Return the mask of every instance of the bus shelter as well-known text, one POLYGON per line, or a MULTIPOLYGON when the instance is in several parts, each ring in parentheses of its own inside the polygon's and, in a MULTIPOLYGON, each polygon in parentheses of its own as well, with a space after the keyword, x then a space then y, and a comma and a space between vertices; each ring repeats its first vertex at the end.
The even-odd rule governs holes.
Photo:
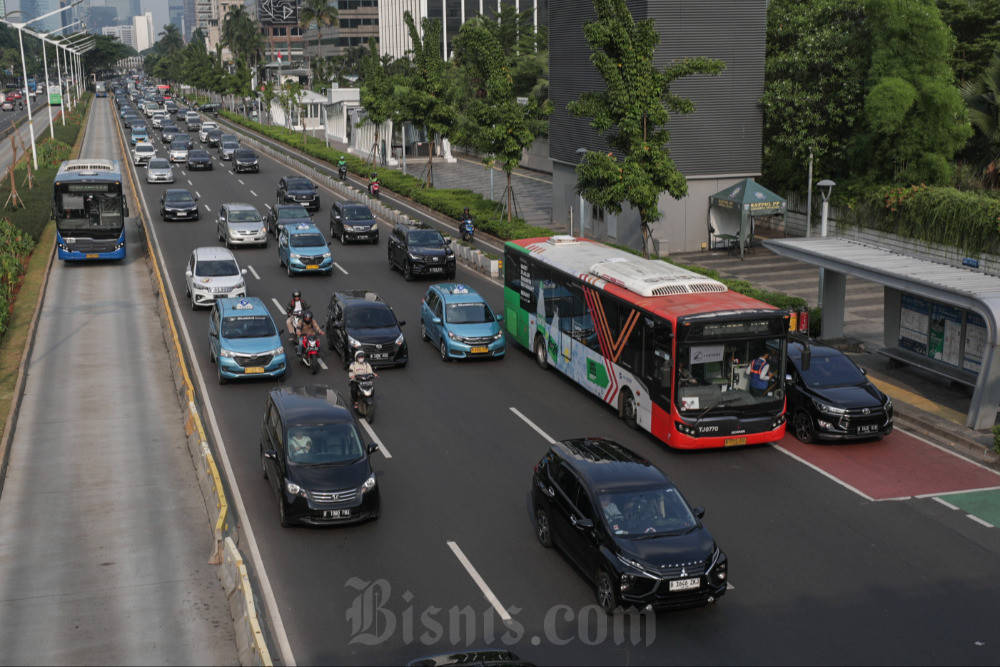
POLYGON ((822 339, 840 338, 843 334, 846 276, 852 275, 884 286, 884 348, 879 353, 973 387, 973 395, 965 426, 978 430, 988 430, 994 425, 1000 403, 1000 360, 997 353, 1000 327, 1000 277, 974 270, 901 254, 838 237, 767 239, 763 246, 777 254, 817 266, 825 270, 822 285, 822 339))
POLYGON ((714 249, 716 241, 725 242, 728 247, 738 248, 741 260, 744 256, 747 248, 751 247, 754 236, 754 218, 759 216, 786 215, 786 200, 765 188, 751 178, 747 178, 742 181, 709 197, 709 229, 710 241, 714 249))

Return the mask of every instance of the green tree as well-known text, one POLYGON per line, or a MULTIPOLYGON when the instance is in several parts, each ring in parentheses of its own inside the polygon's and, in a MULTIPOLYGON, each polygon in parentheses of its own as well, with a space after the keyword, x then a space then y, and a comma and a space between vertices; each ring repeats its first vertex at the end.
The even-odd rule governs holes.
POLYGON ((82 55, 82 65, 85 72, 95 72, 113 68, 118 61, 127 56, 136 55, 136 50, 122 43, 115 37, 103 35, 94 35, 93 48, 82 55))
POLYGON ((671 111, 687 114, 694 112, 693 102, 670 92, 670 84, 677 79, 697 74, 719 74, 725 67, 723 62, 700 57, 679 61, 661 70, 654 65, 653 58, 659 39, 652 20, 635 21, 623 0, 593 0, 598 19, 585 24, 584 33, 592 51, 591 61, 606 83, 606 91, 582 92, 580 100, 568 103, 570 114, 591 119, 590 126, 605 135, 613 151, 606 153, 588 151, 576 169, 578 180, 577 190, 586 200, 619 214, 625 201, 639 213, 644 256, 649 256, 650 225, 660 219, 659 196, 665 191, 678 200, 687 193, 687 180, 674 164, 667 148, 669 133, 665 127, 671 111))
POLYGON ((243 5, 231 5, 227 11, 223 21, 220 33, 220 42, 233 53, 234 59, 243 58, 252 68, 256 68, 259 64, 264 45, 257 23, 250 16, 243 5))
POLYGON ((956 39, 956 46, 952 60, 952 65, 956 78, 961 82, 969 81, 976 78, 986 68, 993 53, 1000 48, 1000 3, 995 0, 937 0, 937 5, 945 22, 950 28, 956 39))
POLYGON ((164 25, 163 31, 158 34, 159 39, 156 44, 157 53, 169 56, 180 52, 184 47, 183 37, 178 28, 172 24, 164 25))
POLYGON ((362 75, 360 89, 360 101, 365 113, 358 125, 368 122, 372 123, 375 129, 374 141, 371 152, 371 171, 374 171, 379 144, 379 135, 381 127, 385 122, 398 118, 400 110, 398 98, 394 95, 395 81, 389 70, 391 57, 387 55, 380 59, 374 37, 369 39, 369 47, 361 61, 362 75))
POLYGON ((508 222, 513 218, 513 191, 511 183, 512 170, 520 164, 524 150, 536 139, 535 121, 545 119, 551 112, 551 105, 547 101, 541 105, 533 98, 527 98, 524 104, 519 103, 514 88, 514 82, 500 41, 482 22, 470 21, 461 27, 462 38, 475 55, 472 81, 480 82, 480 87, 465 108, 465 115, 456 134, 459 141, 475 148, 484 154, 484 163, 489 167, 498 162, 508 178, 505 193, 508 222))
POLYGON ((338 9, 327 0, 301 0, 299 8, 299 24, 306 29, 314 25, 317 30, 317 52, 322 53, 322 30, 324 26, 329 27, 338 25, 338 9))
POLYGON ((404 17, 412 45, 409 53, 411 66, 394 91, 400 103, 402 118, 426 129, 429 144, 426 184, 429 188, 433 183, 433 158, 435 147, 435 137, 447 138, 456 122, 457 110, 453 102, 453 92, 447 75, 449 66, 441 57, 441 22, 427 17, 421 20, 422 31, 418 31, 411 13, 406 11, 404 17))
POLYGON ((962 86, 961 92, 963 99, 967 105, 970 120, 976 132, 966 151, 973 165, 983 178, 986 184, 994 188, 1000 186, 1000 49, 993 54, 986 69, 974 80, 965 82, 962 86))

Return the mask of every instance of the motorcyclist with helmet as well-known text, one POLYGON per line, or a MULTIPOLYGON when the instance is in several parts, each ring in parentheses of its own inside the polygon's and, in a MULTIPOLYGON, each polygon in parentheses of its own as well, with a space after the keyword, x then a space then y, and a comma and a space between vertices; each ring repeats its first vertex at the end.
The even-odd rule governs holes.
POLYGON ((346 157, 341 153, 338 163, 338 172, 342 181, 346 178, 347 164, 346 157))
POLYGON ((303 315, 301 327, 298 333, 297 344, 297 353, 301 355, 303 348, 303 339, 311 335, 318 337, 324 333, 315 320, 314 320, 312 312, 307 310, 303 315))
POLYGON ((460 231, 463 240, 470 242, 474 239, 475 227, 469 207, 464 207, 462 218, 460 225, 460 231))
POLYGON ((290 301, 286 307, 286 316, 287 314, 286 326, 290 337, 294 340, 298 341, 301 337, 300 327, 295 327, 295 315, 301 317, 305 312, 311 309, 309 304, 302 299, 301 291, 294 290, 290 301))
POLYGON ((368 187, 368 191, 369 195, 374 195, 373 186, 377 184, 380 186, 379 176, 378 176, 377 172, 372 172, 369 178, 368 187))
POLYGON ((367 362, 365 352, 362 350, 355 351, 354 360, 350 365, 348 369, 351 397, 356 410, 358 406, 358 387, 356 379, 359 375, 371 374, 377 377, 371 365, 367 362))

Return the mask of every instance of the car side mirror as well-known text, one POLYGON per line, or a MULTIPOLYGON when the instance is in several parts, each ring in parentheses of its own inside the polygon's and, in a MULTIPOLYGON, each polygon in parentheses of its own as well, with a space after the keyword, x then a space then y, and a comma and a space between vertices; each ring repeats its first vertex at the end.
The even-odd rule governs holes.
POLYGON ((192 277, 192 271, 189 269, 185 271, 185 276, 188 277, 192 277))
POLYGON ((785 377, 785 381, 789 383, 793 382, 793 376, 790 374, 786 374, 785 377))
POLYGON ((379 447, 378 445, 374 443, 370 443, 367 448, 367 451, 369 455, 373 454, 378 451, 379 447))
POLYGON ((867 371, 865 368, 861 367, 859 367, 859 368, 863 375, 867 375, 867 371))
POLYGON ((571 515, 571 522, 575 528, 583 530, 590 529, 594 528, 594 524, 592 520, 584 518, 577 519, 575 515, 571 515))
POLYGON ((436 317, 432 317, 432 323, 438 325, 442 322, 441 318, 434 316, 436 317))
POLYGON ((266 450, 264 453, 264 458, 269 460, 278 461, 278 456, 276 450, 266 450))
POLYGON ((404 320, 399 320, 398 323, 399 326, 404 326, 406 323, 406 321, 404 320))
POLYGON ((695 507, 694 509, 693 507, 693 512, 698 519, 702 519, 704 517, 705 513, 705 509, 702 507, 695 507))
POLYGON ((245 268, 241 270, 241 274, 244 275, 248 274, 247 273, 247 268, 246 270, 245 268))
POLYGON ((495 317, 498 322, 503 321, 504 316, 501 314, 496 314, 495 317))

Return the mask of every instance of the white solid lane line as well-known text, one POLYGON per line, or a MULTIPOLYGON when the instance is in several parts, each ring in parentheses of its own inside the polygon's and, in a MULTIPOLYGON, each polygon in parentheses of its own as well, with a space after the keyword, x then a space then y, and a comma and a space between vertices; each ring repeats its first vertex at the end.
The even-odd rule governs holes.
POLYGON ((973 521, 982 525, 988 528, 993 528, 993 525, 980 518, 970 514, 965 515, 973 521))
POLYGON ((248 270, 252 273, 257 280, 260 280, 260 276, 252 266, 253 265, 247 265, 248 270))
POLYGON ((933 497, 933 501, 934 500, 939 503, 952 510, 958 510, 958 507, 947 502, 939 497, 933 497))
POLYGON ((334 266, 345 275, 348 275, 348 271, 336 262, 334 262, 334 266))
POLYGON ((502 620, 506 623, 511 622, 511 617, 493 593, 460 548, 455 542, 450 541, 446 542, 452 551, 480 589, 486 599, 493 607, 502 620))
POLYGON ((544 438, 549 444, 553 444, 557 442, 514 407, 509 407, 510 410, 544 438))
POLYGON ((392 459, 391 455, 377 436, 366 420, 360 419, 360 423, 367 432, 369 436, 377 445, 386 459, 392 459))

